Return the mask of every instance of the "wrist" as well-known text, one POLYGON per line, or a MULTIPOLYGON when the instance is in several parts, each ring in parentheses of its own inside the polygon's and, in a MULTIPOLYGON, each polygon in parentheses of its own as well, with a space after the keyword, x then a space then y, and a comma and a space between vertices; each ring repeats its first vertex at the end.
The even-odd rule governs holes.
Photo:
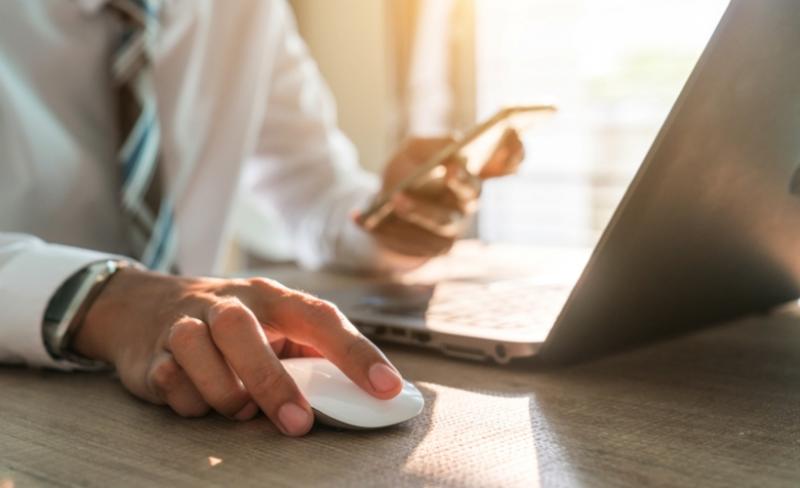
POLYGON ((87 358, 115 364, 115 339, 120 333, 116 330, 121 322, 118 316, 124 308, 126 290, 130 290, 128 283, 139 275, 147 274, 146 271, 133 267, 126 267, 119 270, 113 275, 100 293, 89 306, 77 333, 73 339, 72 348, 75 352, 87 358))

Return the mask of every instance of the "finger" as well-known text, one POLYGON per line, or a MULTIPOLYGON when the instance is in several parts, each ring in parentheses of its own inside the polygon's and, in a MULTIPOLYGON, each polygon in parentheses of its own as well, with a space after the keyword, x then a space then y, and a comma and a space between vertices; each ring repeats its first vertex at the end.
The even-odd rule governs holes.
POLYGON ((195 387, 187 375, 177 363, 169 352, 164 351, 154 360, 148 373, 147 382, 150 388, 163 402, 168 404, 175 412, 184 417, 196 417, 205 415, 209 411, 209 406, 195 387))
POLYGON ((273 281, 261 279, 255 279, 250 281, 257 292, 254 308, 260 316, 266 317, 292 341, 313 347, 334 363, 339 369, 364 390, 376 397, 386 399, 396 396, 402 388, 402 381, 400 375, 378 348, 362 335, 357 330, 334 305, 307 294, 289 289, 273 281), (281 296, 280 300, 275 301, 274 296, 281 296))
POLYGON ((296 343, 287 338, 273 327, 265 326, 262 325, 271 347, 278 358, 317 357, 321 357, 321 354, 312 347, 296 343))
POLYGON ((442 237, 453 238, 457 236, 462 232, 465 223, 464 214, 460 209, 438 204, 419 198, 415 198, 407 194, 401 193, 394 196, 392 200, 396 217, 414 224, 426 230, 431 233, 442 237))
POLYGON ((438 168, 439 172, 431 173, 428 178, 423 178, 417 183, 405 189, 406 194, 431 200, 466 210, 472 206, 480 195, 482 183, 479 177, 471 173, 465 166, 462 160, 456 159, 438 168))
MULTIPOLYGON (((388 165, 385 169, 383 190, 389 192, 393 190, 396 185, 407 178, 416 171, 417 167, 427 163, 441 152, 449 145, 453 142, 453 138, 445 137, 443 138, 419 138, 411 139, 406 142, 393 160, 388 165)), ((422 179, 433 177, 433 175, 422 176, 422 179)))
POLYGON ((474 213, 477 209, 477 204, 482 188, 482 183, 479 177, 472 174, 465 168, 461 165, 450 165, 447 169, 447 174, 444 180, 446 188, 452 196, 456 206, 465 214, 469 214, 474 213))
POLYGON ((516 172, 524 158, 524 146, 521 141, 517 132, 512 129, 508 129, 503 134, 500 141, 491 155, 481 169, 479 176, 484 179, 489 178, 508 175, 516 172))
POLYGON ((345 374, 363 389, 379 398, 386 399, 395 397, 403 387, 400 374, 377 347, 359 332, 341 312, 332 304, 313 297, 297 302, 299 313, 309 325, 307 339, 313 345, 326 357, 339 367, 345 374))
POLYGON ((239 420, 251 419, 258 411, 257 407, 250 397, 241 381, 235 375, 214 343, 207 325, 199 319, 186 316, 179 320, 171 328, 168 343, 177 363, 182 367, 205 401, 220 414, 239 420))
POLYGON ((420 138, 414 138, 407 141, 404 153, 412 159, 418 164, 422 164, 426 162, 437 152, 456 142, 454 137, 448 136, 442 137, 420 138))
POLYGON ((274 353, 260 324, 251 310, 244 306, 238 299, 231 298, 219 301, 209 309, 207 319, 213 341, 242 382, 253 399, 278 428, 286 435, 297 436, 307 433, 313 422, 313 415, 307 402, 274 353))

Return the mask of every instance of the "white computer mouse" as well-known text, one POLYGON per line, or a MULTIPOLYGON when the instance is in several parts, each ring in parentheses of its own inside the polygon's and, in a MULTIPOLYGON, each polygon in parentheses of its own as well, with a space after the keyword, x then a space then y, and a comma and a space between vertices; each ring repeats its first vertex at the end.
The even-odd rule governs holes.
POLYGON ((309 402, 315 413, 317 420, 332 427, 355 429, 371 429, 391 426, 408 420, 418 415, 423 410, 424 402, 422 394, 412 383, 405 381, 402 391, 394 398, 387 400, 376 399, 354 383, 329 360, 321 358, 293 358, 282 360, 282 364, 309 402))

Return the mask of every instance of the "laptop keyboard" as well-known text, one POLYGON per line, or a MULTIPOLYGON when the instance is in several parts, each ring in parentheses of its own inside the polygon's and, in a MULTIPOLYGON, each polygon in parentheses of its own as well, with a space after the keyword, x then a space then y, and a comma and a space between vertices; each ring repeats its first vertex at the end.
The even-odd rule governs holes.
POLYGON ((479 290, 443 290, 441 298, 435 296, 425 316, 428 321, 439 321, 483 328, 504 329, 520 329, 552 324, 562 308, 570 287, 558 285, 533 284, 514 282, 500 284, 496 286, 491 285, 479 290))
POLYGON ((492 329, 521 329, 552 325, 563 306, 571 289, 570 285, 537 283, 530 280, 509 280, 500 282, 480 283, 451 281, 429 286, 418 285, 392 289, 366 297, 359 308, 373 313, 424 318, 429 323, 444 323, 492 329))

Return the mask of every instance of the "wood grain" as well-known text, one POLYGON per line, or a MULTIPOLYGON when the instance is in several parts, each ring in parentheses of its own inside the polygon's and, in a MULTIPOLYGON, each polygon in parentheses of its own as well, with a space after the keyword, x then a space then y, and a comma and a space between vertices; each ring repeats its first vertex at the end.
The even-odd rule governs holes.
POLYGON ((390 357, 423 391, 428 401, 423 415, 405 425, 381 431, 351 432, 319 428, 303 439, 285 439, 262 417, 246 423, 235 423, 215 415, 193 420, 181 419, 167 409, 136 401, 109 375, 60 373, 8 367, 0 368, 0 486, 416 486, 800 486, 800 314, 794 306, 772 316, 752 318, 622 354, 563 369, 548 370, 525 364, 509 368, 457 361, 410 349, 386 347, 390 357))

